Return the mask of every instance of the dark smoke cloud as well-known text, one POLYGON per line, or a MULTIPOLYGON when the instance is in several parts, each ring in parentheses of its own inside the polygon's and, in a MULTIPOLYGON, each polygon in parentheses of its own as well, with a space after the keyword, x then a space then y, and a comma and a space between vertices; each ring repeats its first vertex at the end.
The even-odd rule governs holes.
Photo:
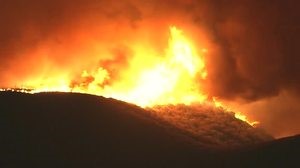
MULTIPOLYGON (((59 71, 65 67, 76 69, 76 67, 84 68, 93 63, 107 63, 112 72, 116 67, 124 65, 118 59, 123 58, 126 65, 131 56, 130 46, 122 42, 148 33, 151 35, 140 38, 154 42, 162 52, 167 42, 166 30, 169 25, 176 24, 183 27, 192 25, 194 37, 198 37, 199 32, 205 34, 209 52, 206 57, 208 77, 203 86, 209 94, 226 100, 242 100, 248 102, 267 100, 271 97, 278 96, 284 90, 288 90, 292 94, 294 99, 299 100, 300 90, 300 55, 298 47, 300 36, 300 14, 299 10, 300 2, 296 0, 263 0, 259 1, 247 0, 163 0, 129 0, 117 1, 95 0, 0 0, 0 53, 1 63, 0 70, 0 85, 16 84, 7 81, 11 78, 19 81, 25 76, 39 72, 41 65, 47 65, 44 71, 49 71, 48 77, 57 66, 59 71), (121 57, 117 46, 125 46, 127 55, 121 57), (100 57, 94 57, 96 52, 108 48, 100 57), (101 48, 93 47, 92 43, 96 43, 101 48), (81 61, 88 58, 89 62, 81 61), (143 33, 144 29, 150 30, 143 33)), ((283 111, 279 114, 291 116, 299 110, 283 111)), ((268 115, 268 121, 276 120, 282 115, 268 115)), ((292 123, 300 122, 297 116, 292 123)), ((199 38, 199 46, 201 49, 201 38, 199 38)))
POLYGON ((221 61, 216 67, 212 65, 210 71, 215 78, 210 79, 212 95, 218 95, 225 98, 231 98, 240 97, 247 100, 257 100, 265 97, 278 95, 282 89, 292 89, 299 93, 300 87, 300 65, 299 50, 296 48, 299 43, 299 37, 300 23, 297 21, 300 15, 296 7, 300 5, 298 1, 251 1, 245 0, 240 2, 232 1, 221 1, 216 5, 219 10, 216 13, 216 21, 213 27, 215 40, 218 45, 219 53, 211 56, 213 60, 211 64, 221 61))
POLYGON ((298 11, 299 1, 287 0, 289 1, 251 1, 245 0, 243 1, 224 1, 214 4, 218 10, 214 13, 215 17, 215 23, 210 25, 213 32, 211 35, 215 38, 216 48, 215 52, 210 55, 208 59, 209 69, 210 75, 208 87, 212 96, 218 96, 223 99, 232 100, 241 100, 248 103, 240 105, 238 110, 246 112, 253 119, 261 122, 261 126, 276 137, 281 137, 300 133, 299 117, 300 111, 299 105, 300 97, 300 53, 298 48, 300 36, 300 23, 297 18, 300 18, 300 12, 298 11))

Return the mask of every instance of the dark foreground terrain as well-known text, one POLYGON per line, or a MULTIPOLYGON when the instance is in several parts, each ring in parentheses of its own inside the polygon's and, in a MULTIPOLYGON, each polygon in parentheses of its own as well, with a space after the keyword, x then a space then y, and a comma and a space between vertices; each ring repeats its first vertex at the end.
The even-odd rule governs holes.
POLYGON ((179 130, 150 116, 142 109, 133 105, 111 99, 83 94, 67 93, 51 93, 29 94, 5 91, 0 93, 0 167, 6 168, 13 167, 125 167, 222 167, 296 167, 300 165, 300 136, 295 136, 254 145, 242 147, 237 149, 213 149, 184 134, 179 130))

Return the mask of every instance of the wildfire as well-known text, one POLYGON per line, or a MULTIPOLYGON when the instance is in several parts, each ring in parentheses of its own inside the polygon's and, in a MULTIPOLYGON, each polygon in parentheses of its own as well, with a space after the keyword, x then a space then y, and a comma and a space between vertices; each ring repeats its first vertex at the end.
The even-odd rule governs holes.
POLYGON ((257 121, 252 121, 248 120, 247 116, 238 111, 234 110, 232 110, 228 107, 224 105, 223 104, 222 102, 218 101, 216 97, 215 98, 214 96, 213 101, 215 107, 219 107, 225 109, 227 111, 234 111, 234 117, 245 122, 246 122, 252 126, 255 126, 259 124, 259 122, 257 121))
MULTIPOLYGON (((135 76, 133 85, 128 85, 125 78, 125 81, 121 91, 117 92, 105 93, 109 96, 118 98, 122 100, 134 103, 144 107, 147 106, 167 104, 176 104, 181 103, 188 104, 192 102, 203 102, 207 97, 199 91, 195 81, 199 74, 203 78, 205 78, 206 72, 205 70, 203 56, 198 54, 190 42, 183 35, 182 31, 174 27, 170 27, 170 34, 169 45, 166 51, 166 56, 158 60, 148 68, 144 68, 143 65, 147 64, 147 60, 139 60, 136 64, 141 65, 139 70, 128 76, 135 76)), ((144 58, 137 56, 140 58, 144 58)))
MULTIPOLYGON (((110 71, 104 67, 99 67, 94 70, 84 70, 79 77, 60 76, 44 79, 45 78, 31 80, 25 83, 26 88, 33 88, 30 93, 49 91, 78 92, 100 95, 117 99, 136 104, 142 107, 151 107, 155 105, 180 104, 202 103, 208 100, 207 96, 203 91, 199 89, 201 85, 200 80, 205 80, 207 73, 205 65, 205 54, 208 49, 193 46, 192 41, 186 38, 182 30, 172 26, 170 29, 170 36, 167 48, 164 52, 164 56, 157 56, 146 47, 137 44, 133 44, 134 56, 130 61, 129 66, 124 69, 117 69, 121 72, 117 80, 111 81, 112 75, 110 71), (197 49, 201 50, 198 53, 197 49)), ((247 122, 252 125, 257 124, 248 121, 247 118, 240 113, 236 113, 235 117, 247 122)), ((220 106, 224 107, 221 102, 214 100, 214 104, 216 107, 220 106)))

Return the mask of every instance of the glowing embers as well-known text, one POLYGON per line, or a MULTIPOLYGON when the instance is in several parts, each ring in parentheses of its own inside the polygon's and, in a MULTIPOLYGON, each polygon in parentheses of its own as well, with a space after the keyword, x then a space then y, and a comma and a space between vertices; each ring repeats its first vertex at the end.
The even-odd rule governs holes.
POLYGON ((252 127, 245 122, 236 119, 234 113, 226 110, 224 108, 213 106, 215 105, 210 103, 206 102, 201 104, 192 104, 188 106, 180 104, 176 105, 171 105, 155 106, 148 109, 149 113, 154 116, 165 121, 182 130, 185 134, 189 135, 200 141, 197 142, 204 142, 204 145, 208 146, 210 145, 215 147, 217 146, 226 148, 242 146, 259 143, 272 139, 272 137, 260 130, 252 127))
MULTIPOLYGON (((250 121, 247 117, 247 116, 238 111, 234 111, 234 113, 233 111, 234 115, 235 118, 245 122, 252 126, 255 126, 259 124, 259 122, 257 121, 250 121)), ((216 97, 213 97, 213 103, 215 107, 224 109, 224 111, 232 111, 234 110, 232 110, 228 107, 225 106, 225 104, 224 106, 222 102, 218 101, 216 97)))
POLYGON ((0 91, 4 91, 5 92, 6 91, 11 92, 15 92, 28 93, 32 93, 33 89, 23 88, 0 88, 0 91))

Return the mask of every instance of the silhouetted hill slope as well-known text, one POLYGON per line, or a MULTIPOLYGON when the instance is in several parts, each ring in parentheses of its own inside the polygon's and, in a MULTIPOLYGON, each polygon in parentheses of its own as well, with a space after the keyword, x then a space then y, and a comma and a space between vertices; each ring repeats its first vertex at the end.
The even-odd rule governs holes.
POLYGON ((225 162, 224 162, 227 166, 234 165, 238 167, 248 168, 259 167, 281 167, 279 168, 299 167, 300 163, 299 157, 300 155, 300 135, 288 137, 269 142, 264 143, 257 145, 249 147, 242 148, 228 153, 231 153, 224 157, 225 162))
POLYGON ((299 155, 299 137, 291 139, 266 143, 233 151, 211 150, 200 143, 182 133, 181 131, 162 121, 158 121, 141 108, 124 102, 91 95, 70 93, 52 93, 28 94, 12 92, 0 92, 0 122, 1 126, 0 149, 1 153, 0 167, 224 167, 257 166, 270 164, 270 158, 275 157, 272 163, 294 164, 299 155))
POLYGON ((16 164, 19 166, 26 165, 58 165, 63 166, 94 167, 113 166, 118 167, 126 165, 130 167, 146 167, 167 166, 172 165, 180 167, 192 165, 205 153, 199 151, 196 144, 186 137, 181 135, 177 132, 166 128, 143 114, 142 109, 129 104, 111 99, 82 94, 64 93, 55 93, 27 94, 7 92, 2 92, 0 96, 1 122, 2 131, 1 144, 2 164, 9 166, 16 164))

